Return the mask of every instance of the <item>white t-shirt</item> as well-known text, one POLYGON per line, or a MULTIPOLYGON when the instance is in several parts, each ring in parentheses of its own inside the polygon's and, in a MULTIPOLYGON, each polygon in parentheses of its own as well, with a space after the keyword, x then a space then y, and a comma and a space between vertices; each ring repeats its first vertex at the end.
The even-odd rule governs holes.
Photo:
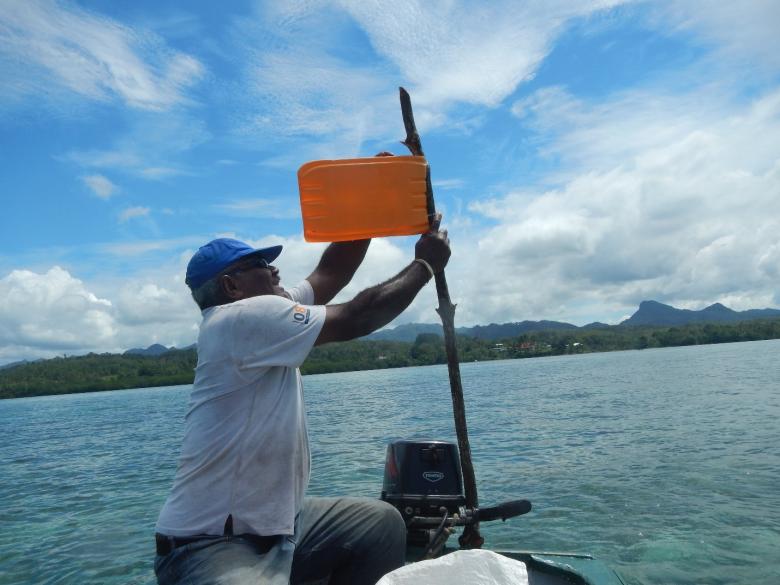
POLYGON ((301 507, 309 477, 310 456, 300 373, 297 369, 310 352, 325 321, 325 306, 311 306, 315 295, 307 280, 289 292, 294 300, 272 295, 258 296, 204 310, 198 341, 198 363, 188 411, 181 453, 173 487, 158 519, 156 532, 173 536, 222 535, 228 515, 232 515, 234 534, 252 533, 260 535, 293 534, 295 517, 301 507))

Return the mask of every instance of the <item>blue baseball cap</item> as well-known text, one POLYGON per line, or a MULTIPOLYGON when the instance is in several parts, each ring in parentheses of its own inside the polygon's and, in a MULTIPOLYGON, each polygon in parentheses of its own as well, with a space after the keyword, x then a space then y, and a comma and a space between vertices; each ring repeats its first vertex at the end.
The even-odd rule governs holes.
POLYGON ((219 238, 209 242, 198 249, 189 262, 187 268, 185 282, 192 290, 196 289, 234 263, 248 255, 258 255, 271 264, 280 254, 283 246, 279 245, 260 249, 256 249, 243 242, 229 238, 219 238))

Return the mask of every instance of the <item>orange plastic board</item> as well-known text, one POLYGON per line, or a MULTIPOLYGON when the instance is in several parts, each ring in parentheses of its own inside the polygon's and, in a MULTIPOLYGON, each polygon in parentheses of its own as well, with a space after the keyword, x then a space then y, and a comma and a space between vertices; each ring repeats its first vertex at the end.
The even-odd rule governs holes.
POLYGON ((298 179, 305 240, 311 242, 325 242, 344 241, 377 237, 419 234, 428 230, 426 198, 426 176, 427 162, 424 157, 409 156, 312 161, 305 164, 298 170, 298 179))

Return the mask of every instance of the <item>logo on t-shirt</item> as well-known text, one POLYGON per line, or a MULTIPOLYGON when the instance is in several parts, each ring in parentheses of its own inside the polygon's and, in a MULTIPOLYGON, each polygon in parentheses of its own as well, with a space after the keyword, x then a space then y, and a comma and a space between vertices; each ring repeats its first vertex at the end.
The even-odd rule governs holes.
POLYGON ((308 324, 310 316, 310 309, 307 308, 300 305, 296 305, 293 309, 293 317, 294 321, 304 324, 308 324))

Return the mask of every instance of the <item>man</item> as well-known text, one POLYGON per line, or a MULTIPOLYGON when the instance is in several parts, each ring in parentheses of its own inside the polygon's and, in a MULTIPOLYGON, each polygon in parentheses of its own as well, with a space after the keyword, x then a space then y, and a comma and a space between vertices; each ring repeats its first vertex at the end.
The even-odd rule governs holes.
POLYGON ((450 253, 447 231, 439 231, 440 215, 415 246, 415 260, 389 281, 367 289, 344 304, 326 305, 349 282, 364 258, 370 241, 334 243, 326 249, 316 269, 301 284, 287 291, 281 286, 279 271, 271 264, 281 252, 281 245, 257 250, 235 239, 217 239, 201 247, 188 264, 186 281, 203 314, 198 343, 198 361, 175 483, 158 519, 155 570, 160 585, 183 583, 190 585, 328 582, 335 584, 371 584, 404 562, 405 528, 399 513, 385 502, 364 498, 303 498, 309 475, 309 448, 299 367, 314 345, 357 338, 382 327, 402 312, 429 280, 447 264, 450 253))

